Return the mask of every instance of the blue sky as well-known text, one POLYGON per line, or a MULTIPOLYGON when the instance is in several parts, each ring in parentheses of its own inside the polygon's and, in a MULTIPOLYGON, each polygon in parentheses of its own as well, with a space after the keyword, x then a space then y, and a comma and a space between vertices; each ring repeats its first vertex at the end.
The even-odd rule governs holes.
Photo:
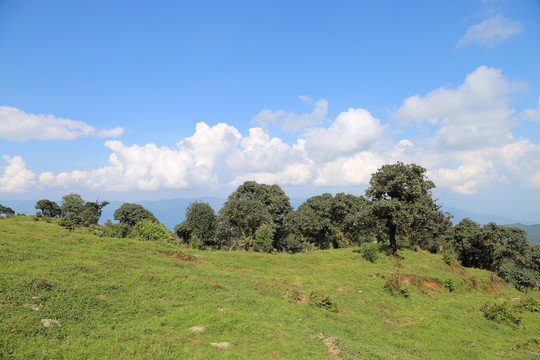
POLYGON ((540 2, 535 0, 511 1, 251 1, 48 1, 0 0, 0 156, 0 200, 56 198, 73 191, 87 198, 132 201, 178 197, 225 196, 246 179, 281 185, 290 197, 304 197, 327 192, 348 192, 363 196, 371 174, 384 164, 399 161, 424 165, 437 185, 435 193, 441 204, 479 213, 540 221, 540 43, 540 2))

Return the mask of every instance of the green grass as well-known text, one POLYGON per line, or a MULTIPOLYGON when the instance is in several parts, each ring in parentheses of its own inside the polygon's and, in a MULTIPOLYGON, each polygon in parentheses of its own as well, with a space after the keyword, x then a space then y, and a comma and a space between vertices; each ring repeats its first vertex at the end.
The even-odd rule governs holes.
POLYGON ((297 254, 267 254, 240 252, 199 251, 170 244, 98 237, 87 229, 65 230, 54 224, 22 216, 0 220, 0 359, 346 359, 532 359, 540 349, 540 315, 527 311, 522 312, 522 325, 517 327, 484 318, 482 307, 487 303, 518 303, 528 296, 540 301, 539 293, 524 294, 500 283, 487 271, 451 266, 444 263, 441 256, 422 251, 402 250, 400 262, 381 254, 376 263, 368 262, 355 248, 297 254), (333 312, 317 306, 309 297, 313 292, 327 297, 339 310, 333 312), (409 296, 392 296, 385 288, 386 280, 393 277, 409 296), (220 350, 210 344, 229 341, 230 347, 220 350), (41 319, 54 319, 59 323, 45 328, 41 319), (451 279, 456 290, 449 292, 442 284, 451 279), (189 329, 201 325, 205 329, 198 334, 189 329))

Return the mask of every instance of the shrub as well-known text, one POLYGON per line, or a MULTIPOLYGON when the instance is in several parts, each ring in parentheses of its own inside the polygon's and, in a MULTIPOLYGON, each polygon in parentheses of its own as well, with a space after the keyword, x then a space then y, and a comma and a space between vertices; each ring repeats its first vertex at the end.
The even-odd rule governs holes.
POLYGON ((444 287, 450 292, 454 292, 455 290, 455 284, 453 279, 448 279, 444 281, 444 287))
POLYGON ((310 295, 310 299, 312 303, 312 305, 326 310, 332 312, 336 313, 338 312, 338 308, 336 303, 328 296, 322 293, 317 291, 313 291, 310 295))
POLYGON ((164 225, 157 222, 152 221, 148 220, 144 220, 137 222, 133 229, 133 234, 143 240, 148 241, 170 241, 174 239, 172 234, 164 225))
POLYGON ((283 251, 289 252, 292 253, 297 253, 302 251, 303 247, 302 242, 300 238, 294 234, 289 234, 279 245, 282 247, 283 251))
POLYGON ((396 268, 396 271, 389 276, 384 278, 385 280, 385 284, 384 288, 388 291, 394 296, 402 296, 406 298, 410 297, 410 293, 409 293, 408 289, 402 287, 401 280, 401 276, 400 272, 396 268))
POLYGON ((531 297, 524 299, 523 299, 518 306, 522 309, 525 310, 532 312, 539 312, 540 310, 540 302, 539 302, 531 297))
POLYGON ((502 304, 498 304, 487 302, 481 309, 484 315, 487 319, 495 321, 499 323, 505 323, 516 327, 520 326, 521 322, 521 316, 519 311, 516 307, 509 304, 505 302, 502 304))
POLYGON ((505 261, 499 269, 498 274, 499 276, 509 283, 510 283, 520 290, 537 287, 540 280, 537 272, 533 269, 520 266, 513 261, 505 261))
POLYGON ((451 265, 452 263, 456 258, 456 256, 454 252, 450 251, 445 251, 443 254, 443 259, 444 261, 447 265, 451 265))
POLYGON ((120 238, 124 238, 128 237, 131 233, 131 229, 128 224, 116 223, 112 223, 109 219, 105 224, 102 229, 102 234, 101 236, 107 237, 120 238))
POLYGON ((378 258, 379 252, 379 248, 376 242, 369 242, 371 243, 366 243, 361 246, 360 251, 363 257, 367 260, 373 263, 375 263, 378 258))
POLYGON ((263 252, 270 253, 273 249, 272 245, 274 233, 271 227, 267 224, 263 224, 255 231, 255 238, 253 244, 254 250, 259 252, 263 252))

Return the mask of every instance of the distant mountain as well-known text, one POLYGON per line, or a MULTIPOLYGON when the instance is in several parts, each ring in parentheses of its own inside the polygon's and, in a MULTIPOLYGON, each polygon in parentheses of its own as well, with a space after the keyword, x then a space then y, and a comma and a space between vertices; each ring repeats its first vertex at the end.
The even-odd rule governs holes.
POLYGON ((462 219, 467 218, 476 222, 483 225, 493 222, 499 225, 505 225, 514 224, 518 223, 528 225, 532 225, 540 223, 540 219, 537 221, 530 221, 520 220, 508 218, 502 216, 494 215, 483 215, 469 212, 459 209, 447 207, 443 206, 441 210, 447 212, 451 213, 453 216, 452 222, 455 224, 459 223, 462 219))

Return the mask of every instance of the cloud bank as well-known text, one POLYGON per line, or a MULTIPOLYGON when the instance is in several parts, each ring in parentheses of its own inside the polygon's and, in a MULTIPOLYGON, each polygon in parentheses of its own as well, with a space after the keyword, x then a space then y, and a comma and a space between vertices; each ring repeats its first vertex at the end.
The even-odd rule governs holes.
POLYGON ((81 121, 58 118, 52 115, 40 115, 30 114, 13 107, 4 106, 0 106, 0 138, 17 141, 24 141, 32 139, 41 140, 73 140, 80 137, 87 137, 92 136, 102 138, 118 137, 125 131, 120 127, 107 130, 96 130, 96 128, 81 121))
MULTIPOLYGON (((511 181, 530 188, 540 188, 540 146, 525 138, 515 138, 511 130, 524 117, 536 120, 538 110, 530 109, 517 116, 510 104, 512 94, 523 86, 505 78, 500 69, 480 66, 465 77, 464 82, 454 88, 442 87, 422 95, 418 94, 405 99, 397 111, 389 115, 396 122, 386 125, 365 109, 352 108, 339 114, 325 126, 316 126, 326 115, 327 101, 317 100, 312 113, 296 115, 282 110, 276 111, 266 110, 270 120, 276 113, 275 122, 285 129, 291 129, 290 121, 303 126, 301 134, 290 145, 276 136, 271 136, 266 125, 273 123, 259 119, 246 135, 233 126, 223 123, 212 125, 201 122, 197 124, 193 135, 182 139, 171 148, 150 143, 142 145, 126 144, 118 140, 107 140, 104 145, 111 151, 107 165, 92 170, 34 174, 20 157, 3 156, 7 165, 0 169, 0 192, 23 192, 35 187, 81 188, 117 191, 176 189, 216 189, 224 186, 237 185, 247 180, 285 185, 336 186, 366 186, 373 172, 385 164, 400 161, 420 164, 429 170, 429 176, 441 188, 447 188, 461 194, 474 194, 488 184, 495 182, 504 183, 511 181), (422 129, 409 138, 396 131, 400 126, 402 130, 422 129)), ((73 128, 59 127, 65 131, 84 132, 84 124, 73 128)), ((52 123, 59 124, 59 120, 53 117, 52 123)), ((86 130, 98 137, 99 132, 86 130)), ((306 97, 302 97, 302 101, 312 101, 306 97)))

